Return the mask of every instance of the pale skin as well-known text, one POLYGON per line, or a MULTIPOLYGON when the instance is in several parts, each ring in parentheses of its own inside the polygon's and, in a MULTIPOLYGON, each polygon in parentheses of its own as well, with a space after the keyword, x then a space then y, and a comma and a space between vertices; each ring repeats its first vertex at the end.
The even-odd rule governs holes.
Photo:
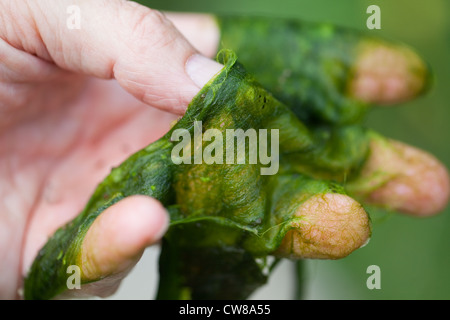
MULTIPOLYGON (((7 299, 19 298, 23 279, 37 252, 56 229, 72 219, 80 212, 96 186, 109 172, 111 168, 124 160, 131 154, 163 135, 173 121, 183 114, 188 104, 203 85, 221 69, 220 65, 205 57, 213 57, 218 47, 219 32, 212 18, 207 15, 172 15, 168 18, 158 12, 133 3, 120 0, 53 1, 49 0, 19 1, 0 0, 0 271, 0 298, 7 299), (67 5, 78 4, 82 12, 81 30, 71 30, 66 27, 67 5)), ((135 195, 122 201, 103 212, 89 230, 82 247, 82 272, 86 278, 107 277, 93 286, 83 286, 76 294, 107 296, 112 293, 139 259, 145 249, 159 241, 168 227, 169 219, 165 208, 153 198, 135 195)))

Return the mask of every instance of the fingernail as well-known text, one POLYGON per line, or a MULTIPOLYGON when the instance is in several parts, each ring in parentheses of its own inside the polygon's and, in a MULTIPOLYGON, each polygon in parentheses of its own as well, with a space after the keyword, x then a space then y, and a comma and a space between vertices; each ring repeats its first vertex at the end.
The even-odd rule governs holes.
POLYGON ((207 84, 223 67, 223 65, 200 54, 194 54, 187 60, 185 68, 187 73, 197 87, 201 88, 207 84))

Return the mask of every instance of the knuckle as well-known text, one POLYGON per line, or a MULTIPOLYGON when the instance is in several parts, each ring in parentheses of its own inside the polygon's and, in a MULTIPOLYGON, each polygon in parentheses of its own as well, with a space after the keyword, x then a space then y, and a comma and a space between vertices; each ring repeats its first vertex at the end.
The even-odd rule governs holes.
POLYGON ((144 33, 151 32, 155 30, 160 29, 165 23, 163 15, 159 11, 151 9, 146 10, 140 10, 140 12, 137 12, 133 25, 132 30, 135 32, 144 33))
POLYGON ((171 24, 169 20, 164 16, 164 14, 157 10, 144 7, 139 7, 134 10, 132 22, 131 26, 131 30, 133 37, 139 39, 144 38, 149 39, 156 39, 159 41, 165 38, 171 38, 171 24))

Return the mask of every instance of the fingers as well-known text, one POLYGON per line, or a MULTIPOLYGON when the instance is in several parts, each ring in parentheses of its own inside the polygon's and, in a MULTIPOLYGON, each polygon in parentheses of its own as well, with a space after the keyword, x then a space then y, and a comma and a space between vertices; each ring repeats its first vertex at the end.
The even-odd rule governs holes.
POLYGON ((444 165, 432 155, 424 151, 400 142, 382 137, 376 134, 371 134, 370 154, 357 179, 351 182, 346 186, 349 191, 364 202, 376 205, 415 216, 423 217, 437 214, 445 208, 449 200, 450 192, 449 174, 444 165))
MULTIPOLYGON (((165 110, 181 114, 197 92, 222 67, 206 59, 188 59, 198 52, 212 58, 217 50, 222 32, 219 27, 214 16, 203 14, 193 14, 189 15, 170 13, 166 17, 159 12, 131 2, 121 0, 109 1, 106 7, 102 1, 78 1, 75 6, 79 9, 80 23, 79 30, 67 27, 69 17, 67 9, 74 4, 67 0, 55 4, 51 1, 32 2, 26 9, 19 4, 2 4, 6 24, 0 26, 0 35, 15 47, 52 62, 65 69, 105 78, 115 77, 127 90, 144 102, 165 110), (31 18, 32 23, 24 19, 16 19, 22 13, 31 18), (102 12, 102 24, 97 23, 97 12, 102 12), (8 24, 18 28, 7 28, 8 24)), ((356 57, 351 66, 352 71, 345 87, 351 97, 370 103, 385 104, 393 104, 408 100, 423 92, 429 79, 429 72, 425 64, 415 52, 408 48, 382 41, 362 37, 355 43, 356 57)))
POLYGON ((106 2, 99 0, 90 1, 86 0, 74 1, 65 0, 56 2, 52 1, 33 1, 26 5, 9 2, 2 4, 6 23, 0 26, 0 36, 4 38, 16 48, 54 63, 63 69, 107 79, 114 78, 129 92, 147 104, 169 111, 182 114, 189 103, 202 86, 221 69, 221 65, 206 59, 189 59, 198 52, 179 32, 167 18, 161 13, 130 1, 114 0, 106 2), (68 19, 79 19, 79 27, 68 28, 68 19), (68 9, 72 5, 77 9, 74 16, 68 15, 68 9), (99 23, 99 13, 101 13, 101 23, 99 23), (18 15, 22 19, 14 19, 18 15))
POLYGON ((157 200, 144 196, 133 196, 124 199, 106 210, 95 220, 85 236, 78 259, 81 270, 81 278, 83 282, 100 281, 87 285, 83 285, 81 291, 71 290, 65 294, 106 296, 112 294, 117 288, 121 281, 139 260, 145 248, 159 241, 167 229, 169 220, 167 212, 157 200))
POLYGON ((395 44, 373 39, 367 40, 363 40, 358 44, 356 60, 353 65, 353 73, 349 81, 348 89, 351 96, 366 102, 385 105, 395 104, 409 100, 424 92, 428 85, 430 78, 430 71, 425 63, 416 52, 409 48, 399 44, 395 44))
POLYGON ((291 223, 292 229, 287 232, 282 242, 275 255, 297 259, 301 258, 322 259, 337 259, 345 257, 355 250, 366 244, 369 240, 371 233, 369 217, 361 205, 350 197, 342 194, 332 193, 318 194, 301 204, 294 214, 299 220, 291 223))
MULTIPOLYGON (((388 105, 406 101, 424 92, 430 79, 430 71, 427 65, 415 51, 405 45, 359 34, 357 32, 323 24, 309 24, 293 20, 238 16, 234 17, 216 17, 205 14, 190 15, 168 14, 168 18, 178 27, 187 39, 206 55, 213 56, 213 49, 221 45, 236 51, 241 62, 255 74, 259 80, 275 92, 277 87, 283 87, 283 93, 286 94, 289 78, 294 75, 298 78, 307 77, 306 81, 293 92, 302 90, 302 86, 307 86, 315 79, 328 76, 340 94, 368 103, 388 105), (341 68, 344 64, 351 71, 342 78, 346 71, 341 68), (261 63, 270 61, 273 66, 267 65, 262 70, 261 63), (289 47, 291 53, 280 51, 280 48, 289 47), (317 50, 313 55, 311 50, 317 50), (256 57, 253 52, 259 52, 256 57), (299 66, 298 61, 302 62, 299 66)), ((294 83, 298 84, 299 79, 293 79, 294 83)))

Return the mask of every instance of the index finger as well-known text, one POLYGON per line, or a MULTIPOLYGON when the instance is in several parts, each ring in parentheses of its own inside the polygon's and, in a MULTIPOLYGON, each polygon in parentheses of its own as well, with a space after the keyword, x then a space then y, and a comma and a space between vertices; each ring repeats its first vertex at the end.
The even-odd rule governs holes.
POLYGON ((300 119, 307 122, 316 121, 337 124, 358 122, 363 117, 368 105, 375 104, 384 106, 398 104, 412 99, 425 92, 430 87, 431 73, 429 67, 419 54, 404 44, 366 35, 359 31, 347 29, 323 23, 308 23, 296 20, 259 17, 196 15, 171 13, 166 15, 182 33, 201 51, 210 56, 218 47, 235 50, 239 60, 258 81, 295 112, 300 119))

